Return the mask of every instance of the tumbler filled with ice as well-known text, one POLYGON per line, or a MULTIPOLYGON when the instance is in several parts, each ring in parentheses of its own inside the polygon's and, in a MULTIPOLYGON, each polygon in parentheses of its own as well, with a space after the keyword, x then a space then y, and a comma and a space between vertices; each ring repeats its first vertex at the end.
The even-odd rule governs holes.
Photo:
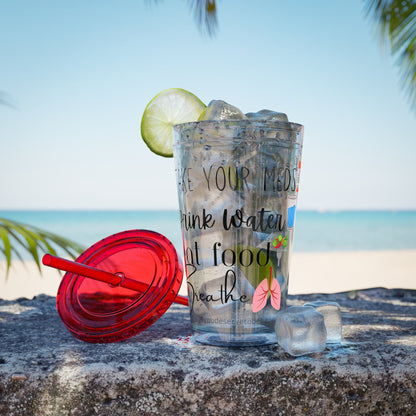
POLYGON ((215 345, 238 346, 260 345, 277 342, 274 325, 278 311, 285 307, 286 302, 301 162, 303 126, 288 121, 285 114, 266 110, 245 115, 238 109, 219 100, 210 104, 201 115, 200 121, 174 125, 173 146, 179 199, 180 217, 184 246, 184 255, 192 325, 197 342, 215 345))

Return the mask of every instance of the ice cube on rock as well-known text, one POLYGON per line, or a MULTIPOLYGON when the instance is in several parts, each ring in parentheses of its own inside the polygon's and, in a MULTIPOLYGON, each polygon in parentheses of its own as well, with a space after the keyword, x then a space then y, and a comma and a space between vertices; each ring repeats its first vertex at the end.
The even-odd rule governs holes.
POLYGON ((282 310, 277 315, 275 325, 275 330, 279 344, 285 351, 294 356, 298 356, 313 353, 321 352, 325 349, 327 334, 323 315, 314 308, 310 306, 293 306, 282 310))
POLYGON ((324 319, 325 326, 327 331, 327 343, 340 343, 342 339, 342 328, 340 307, 338 303, 334 302, 324 301, 317 301, 313 302, 307 303, 303 306, 309 306, 314 307, 317 311, 323 315, 324 319))
POLYGON ((288 118, 286 114, 284 113, 277 112, 270 110, 264 109, 257 112, 245 113, 246 117, 250 120, 257 121, 271 121, 276 122, 274 121, 288 122, 288 118))
POLYGON ((201 114, 197 121, 212 120, 235 120, 248 119, 238 108, 231 105, 221 100, 212 100, 209 104, 201 114))

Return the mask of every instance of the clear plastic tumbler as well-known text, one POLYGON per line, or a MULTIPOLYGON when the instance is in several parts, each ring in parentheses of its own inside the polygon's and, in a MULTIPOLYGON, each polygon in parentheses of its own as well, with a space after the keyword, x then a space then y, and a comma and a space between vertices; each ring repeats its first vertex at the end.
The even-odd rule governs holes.
POLYGON ((274 330, 275 315, 286 305, 290 261, 292 248, 299 180, 303 134, 303 126, 294 123, 282 122, 238 120, 223 120, 186 123, 174 126, 174 152, 184 253, 191 321, 196 341, 206 344, 228 346, 244 346, 268 344, 277 342, 274 330))

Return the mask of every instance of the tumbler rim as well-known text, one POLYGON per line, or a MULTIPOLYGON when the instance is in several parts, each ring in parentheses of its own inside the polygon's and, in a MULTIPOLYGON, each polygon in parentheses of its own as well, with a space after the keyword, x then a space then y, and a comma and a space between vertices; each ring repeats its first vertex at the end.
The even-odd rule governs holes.
POLYGON ((177 124, 172 127, 173 131, 173 145, 174 147, 184 143, 195 143, 195 133, 200 135, 201 142, 205 140, 214 139, 221 139, 225 144, 236 140, 249 141, 275 140, 277 142, 302 146, 303 140, 304 126, 298 123, 281 121, 255 120, 241 119, 243 120, 211 120, 197 121, 177 124), (280 136, 278 132, 287 133, 293 133, 289 136, 280 136))

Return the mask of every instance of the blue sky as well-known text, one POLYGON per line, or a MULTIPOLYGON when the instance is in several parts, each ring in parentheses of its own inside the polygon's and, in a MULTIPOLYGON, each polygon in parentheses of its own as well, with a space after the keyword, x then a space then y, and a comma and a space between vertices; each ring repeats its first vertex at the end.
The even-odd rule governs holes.
POLYGON ((381 45, 375 26, 365 15, 362 1, 315 0, 245 2, 234 0, 218 1, 219 31, 213 39, 199 33, 186 1, 167 0, 154 3, 141 0, 80 0, 66 1, 48 0, 28 1, 0 1, 0 90, 8 93, 16 108, 0 106, 0 209, 176 209, 177 200, 173 160, 159 157, 151 153, 140 138, 139 127, 142 113, 148 101, 161 90, 172 87, 186 88, 207 103, 212 99, 223 99, 247 112, 268 108, 288 113, 290 120, 306 125, 299 200, 299 209, 416 209, 416 111, 412 111, 400 86, 398 69, 381 45))

